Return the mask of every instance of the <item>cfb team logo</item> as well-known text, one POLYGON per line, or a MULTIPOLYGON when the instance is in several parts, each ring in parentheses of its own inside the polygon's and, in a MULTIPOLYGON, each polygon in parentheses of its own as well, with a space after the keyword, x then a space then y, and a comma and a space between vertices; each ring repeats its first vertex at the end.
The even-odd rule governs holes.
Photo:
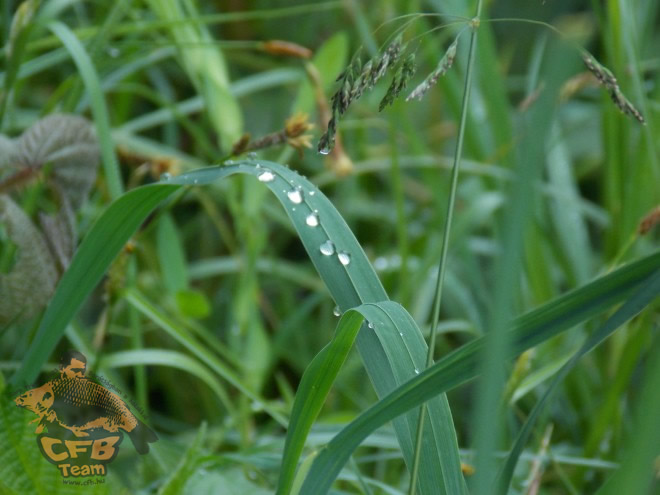
POLYGON ((18 406, 26 408, 39 416, 31 422, 37 422, 37 442, 42 453, 49 461, 58 467, 65 478, 72 477, 101 476, 106 475, 106 465, 116 457, 123 435, 120 429, 127 433, 138 453, 145 454, 149 451, 149 443, 157 441, 156 434, 136 417, 121 398, 98 383, 101 379, 94 380, 85 376, 86 360, 84 355, 76 351, 68 351, 62 358, 59 377, 25 393, 14 399, 18 406))

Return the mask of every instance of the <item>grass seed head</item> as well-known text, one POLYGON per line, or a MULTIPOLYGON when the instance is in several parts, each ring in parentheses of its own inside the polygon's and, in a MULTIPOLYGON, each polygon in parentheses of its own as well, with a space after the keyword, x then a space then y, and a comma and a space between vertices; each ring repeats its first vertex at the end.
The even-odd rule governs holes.
POLYGON ((643 116, 625 96, 620 87, 616 78, 611 71, 601 64, 591 55, 585 52, 582 57, 584 63, 587 68, 606 89, 615 105, 625 114, 630 115, 643 124, 645 124, 645 120, 643 116))
POLYGON ((411 53, 400 66, 397 70, 388 89, 379 106, 379 111, 382 111, 387 105, 391 105, 405 87, 416 71, 415 58, 414 53, 411 53))
POLYGON ((421 100, 428 90, 435 85, 440 77, 446 74, 453 64, 456 55, 458 38, 448 47, 448 48, 444 55, 432 73, 428 75, 426 79, 415 88, 406 99, 406 102, 416 98, 421 100))

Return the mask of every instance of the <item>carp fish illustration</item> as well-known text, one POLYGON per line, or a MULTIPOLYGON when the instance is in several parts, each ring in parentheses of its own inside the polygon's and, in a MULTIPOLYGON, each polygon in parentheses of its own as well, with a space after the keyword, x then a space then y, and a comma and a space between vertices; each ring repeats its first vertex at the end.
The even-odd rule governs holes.
POLYGON ((68 365, 61 368, 61 376, 42 385, 26 392, 15 399, 15 403, 20 407, 25 407, 39 416, 31 422, 40 421, 35 433, 40 434, 47 424, 58 425, 69 430, 77 437, 85 437, 100 429, 115 433, 120 429, 127 433, 139 454, 146 454, 149 450, 149 443, 157 440, 156 434, 131 412, 122 399, 101 385, 84 376, 85 365, 86 360, 82 354, 76 353, 75 357, 70 357, 68 365))

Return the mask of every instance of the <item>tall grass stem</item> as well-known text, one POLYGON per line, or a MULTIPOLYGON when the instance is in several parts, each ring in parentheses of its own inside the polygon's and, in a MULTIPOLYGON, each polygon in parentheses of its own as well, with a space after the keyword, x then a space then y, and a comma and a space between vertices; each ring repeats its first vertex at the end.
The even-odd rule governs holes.
MULTIPOLYGON (((482 8, 482 0, 478 0, 475 21, 472 26, 472 30, 465 77, 459 127, 451 174, 451 179, 443 237, 438 272, 436 280, 434 302, 432 316, 432 322, 426 364, 427 368, 433 364, 435 343, 442 296, 442 288, 446 270, 449 238, 455 202, 460 164, 466 125, 476 46, 478 25, 478 21, 482 8)), ((414 458, 408 495, 415 495, 421 452, 426 407, 425 403, 421 405, 415 442, 414 458)))

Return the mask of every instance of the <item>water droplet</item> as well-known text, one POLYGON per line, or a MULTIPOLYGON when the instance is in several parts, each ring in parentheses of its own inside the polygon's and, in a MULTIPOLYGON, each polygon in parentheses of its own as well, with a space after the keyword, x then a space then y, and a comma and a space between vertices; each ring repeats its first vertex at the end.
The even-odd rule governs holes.
POLYGON ((295 189, 288 192, 287 195, 290 201, 295 204, 299 204, 302 202, 303 198, 301 190, 297 189, 295 189))
POLYGON ((198 179, 194 179, 193 182, 194 184, 198 184, 198 179))
POLYGON ((398 332, 401 337, 403 337, 403 333, 404 332, 400 331, 398 332))
POLYGON ((311 196, 314 196, 315 194, 315 190, 314 192, 313 190, 309 192, 310 197, 311 196))
POLYGON ((306 217, 306 224, 311 227, 315 227, 319 225, 319 217, 314 213, 310 214, 306 217))
POLYGON ((225 165, 234 165, 236 162, 234 160, 230 159, 224 162, 225 165))
POLYGON ((321 148, 317 151, 321 154, 324 155, 328 155, 330 152, 331 151, 329 147, 326 146, 326 147, 321 148))
POLYGON ((270 182, 275 179, 273 178, 275 177, 273 173, 269 170, 268 169, 264 169, 258 176, 258 180, 262 182, 270 182))
POLYGON ((421 371, 417 368, 415 368, 415 374, 419 374, 420 372, 421 371))
POLYGON ((257 156, 256 152, 251 152, 247 155, 249 159, 253 160, 257 158, 257 156))
POLYGON ((260 169, 261 167, 261 166, 258 162, 255 167, 255 168, 260 169))
POLYGON ((167 172, 160 174, 160 180, 163 181, 170 181, 172 178, 172 174, 168 172, 167 172))
POLYGON ((326 240, 320 247, 320 251, 323 255, 328 256, 332 255, 333 254, 335 250, 334 245, 331 240, 326 240))
POLYGON ((369 322, 368 324, 368 328, 373 329, 374 329, 374 327, 373 323, 369 322))
POLYGON ((296 208, 294 207, 293 206, 292 211, 296 211, 296 208))
POLYGON ((339 252, 338 253, 338 258, 342 265, 346 266, 350 264, 351 259, 350 254, 345 251, 341 251, 339 252))
POLYGON ((333 310, 333 315, 337 317, 341 316, 341 313, 338 306, 335 306, 333 310))

